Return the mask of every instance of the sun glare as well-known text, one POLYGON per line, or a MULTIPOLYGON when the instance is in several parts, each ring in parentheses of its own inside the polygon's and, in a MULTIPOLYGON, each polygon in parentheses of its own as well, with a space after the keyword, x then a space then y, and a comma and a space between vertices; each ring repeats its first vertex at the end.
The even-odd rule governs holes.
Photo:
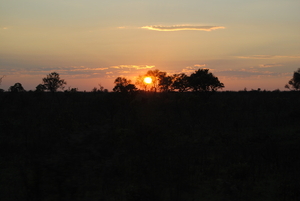
POLYGON ((145 76, 144 81, 146 84, 151 84, 152 82, 152 78, 150 77, 146 77, 145 76))

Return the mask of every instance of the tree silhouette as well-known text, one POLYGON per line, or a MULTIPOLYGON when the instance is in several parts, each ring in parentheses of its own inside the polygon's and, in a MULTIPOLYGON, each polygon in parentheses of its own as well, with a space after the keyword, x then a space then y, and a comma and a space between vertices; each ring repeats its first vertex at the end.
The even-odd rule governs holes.
MULTIPOLYGON (((2 82, 2 80, 5 76, 4 74, 1 78, 0 76, 0 86, 2 82)), ((0 89, 0 92, 4 92, 4 90, 2 89, 0 89)))
POLYGON ((160 91, 165 92, 167 92, 172 91, 172 87, 173 79, 171 76, 163 76, 163 75, 162 73, 159 81, 159 85, 160 91))
POLYGON ((0 79, 0 86, 2 82, 2 80, 5 76, 4 74, 0 79))
POLYGON ((300 68, 298 68, 298 70, 294 72, 293 77, 288 83, 288 84, 285 85, 285 88, 290 89, 292 88, 293 89, 297 91, 299 91, 300 89, 300 68))
POLYGON ((93 88, 91 92, 95 93, 98 92, 103 92, 107 93, 108 91, 108 90, 104 88, 101 84, 98 84, 99 88, 99 89, 96 87, 93 88))
POLYGON ((60 87, 62 90, 67 83, 64 81, 66 80, 60 79, 60 78, 59 74, 55 72, 53 72, 49 74, 48 73, 47 77, 43 78, 43 84, 46 88, 48 90, 52 92, 56 92, 60 87))
POLYGON ((152 79, 152 87, 154 91, 157 91, 158 86, 159 88, 160 82, 165 76, 166 78, 166 72, 163 72, 157 69, 154 70, 149 70, 146 74, 145 76, 147 77, 151 77, 152 79))
POLYGON ((179 92, 183 92, 188 90, 189 86, 189 82, 188 77, 186 74, 182 73, 178 74, 174 74, 172 77, 173 82, 172 85, 172 89, 174 90, 178 90, 179 92))
POLYGON ((25 92, 25 91, 21 83, 16 83, 8 89, 10 90, 8 91, 15 92, 25 92))
POLYGON ((115 81, 113 82, 116 84, 114 88, 113 89, 114 92, 128 93, 132 93, 136 91, 137 91, 137 89, 134 84, 131 84, 131 80, 127 80, 126 78, 122 77, 117 77, 115 81))
POLYGON ((137 85, 146 91, 149 84, 145 83, 144 81, 145 75, 143 76, 144 75, 139 75, 136 80, 135 84, 137 85))
POLYGON ((44 92, 47 88, 44 86, 46 85, 40 84, 37 86, 36 85, 36 90, 34 91, 39 92, 44 92))
POLYGON ((198 70, 191 74, 188 80, 189 80, 189 84, 192 90, 195 91, 215 91, 224 87, 224 84, 219 81, 217 77, 216 78, 213 74, 208 72, 210 70, 208 69, 198 69, 198 70))

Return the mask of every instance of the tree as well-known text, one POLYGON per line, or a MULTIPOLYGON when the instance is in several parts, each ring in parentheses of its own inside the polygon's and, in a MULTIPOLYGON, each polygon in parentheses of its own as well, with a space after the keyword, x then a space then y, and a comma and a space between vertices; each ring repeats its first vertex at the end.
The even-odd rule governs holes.
MULTIPOLYGON (((0 76, 0 86, 2 82, 2 80, 5 76, 4 74, 1 78, 0 76)), ((2 89, 0 89, 0 92, 4 92, 4 90, 2 89)))
POLYGON ((0 76, 0 84, 1 86, 2 80, 5 76, 4 74, 1 78, 0 76))
POLYGON ((60 87, 62 90, 67 83, 64 81, 66 80, 60 79, 60 78, 59 74, 55 72, 53 72, 49 74, 48 73, 47 77, 43 78, 43 84, 46 88, 48 90, 52 92, 56 92, 60 87))
POLYGON ((161 76, 159 81, 159 85, 160 91, 165 92, 173 91, 172 90, 172 86, 173 80, 171 76, 161 76))
POLYGON ((145 83, 144 80, 145 76, 139 75, 136 80, 136 83, 134 83, 146 91, 147 87, 149 84, 145 83))
POLYGON ((219 81, 217 77, 216 77, 211 73, 207 72, 210 70, 208 69, 198 69, 198 70, 191 74, 188 80, 189 80, 189 84, 191 89, 194 91, 215 91, 224 87, 224 84, 219 81))
POLYGON ((78 92, 78 88, 73 88, 69 87, 68 89, 63 92, 68 93, 70 93, 68 92, 74 93, 78 92))
POLYGON ((91 92, 95 93, 98 92, 103 92, 107 93, 108 91, 108 90, 104 88, 101 84, 97 84, 99 85, 99 89, 96 87, 93 88, 91 92))
POLYGON ((285 88, 290 89, 292 88, 293 89, 297 91, 300 91, 300 68, 298 68, 298 70, 294 72, 293 77, 288 83, 288 84, 285 85, 285 88))
POLYGON ((119 77, 113 82, 116 84, 114 88, 113 89, 114 92, 128 93, 132 93, 136 91, 137 91, 137 89, 134 84, 131 84, 131 80, 127 80, 127 79, 123 77, 119 77))
POLYGON ((172 81, 172 86, 173 90, 178 90, 179 92, 183 92, 188 90, 189 86, 188 76, 186 74, 182 73, 178 74, 174 74, 172 77, 173 83, 172 81))
POLYGON ((156 69, 154 70, 150 70, 146 73, 145 77, 151 77, 152 79, 152 86, 154 87, 152 87, 154 91, 157 91, 157 87, 158 88, 161 81, 165 76, 166 78, 166 72, 158 71, 160 70, 156 69))
POLYGON ((36 85, 36 90, 34 91, 39 92, 44 92, 46 89, 45 85, 41 84, 40 83, 37 87, 36 85))
POLYGON ((9 91, 14 92, 25 92, 25 91, 21 83, 15 83, 13 86, 9 87, 9 91))

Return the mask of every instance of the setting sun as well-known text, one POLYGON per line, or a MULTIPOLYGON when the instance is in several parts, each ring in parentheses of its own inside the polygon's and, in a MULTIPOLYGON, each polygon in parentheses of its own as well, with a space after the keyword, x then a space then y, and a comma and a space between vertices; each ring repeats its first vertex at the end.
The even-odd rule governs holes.
POLYGON ((145 76, 144 81, 146 84, 151 84, 152 82, 152 78, 150 77, 146 77, 145 76))

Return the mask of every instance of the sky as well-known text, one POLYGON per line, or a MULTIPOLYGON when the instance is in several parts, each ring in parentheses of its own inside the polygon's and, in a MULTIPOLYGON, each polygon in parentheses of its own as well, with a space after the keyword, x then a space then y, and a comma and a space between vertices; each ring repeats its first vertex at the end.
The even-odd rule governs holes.
POLYGON ((137 76, 145 74, 149 70, 157 69, 171 74, 184 72, 189 75, 199 68, 208 68, 225 86, 224 91, 235 91, 247 89, 283 90, 286 83, 292 78, 293 72, 300 68, 300 0, 292 0, 182 0, 62 0, 58 1, 48 0, 0 0, 0 77, 4 76, 0 88, 6 90, 11 86, 18 82, 22 84, 25 90, 34 90, 46 75, 52 72, 58 72, 61 78, 68 82, 66 87, 76 88, 80 91, 90 91, 99 84, 111 91, 114 86, 114 80, 120 76, 130 79, 134 83, 137 76))

